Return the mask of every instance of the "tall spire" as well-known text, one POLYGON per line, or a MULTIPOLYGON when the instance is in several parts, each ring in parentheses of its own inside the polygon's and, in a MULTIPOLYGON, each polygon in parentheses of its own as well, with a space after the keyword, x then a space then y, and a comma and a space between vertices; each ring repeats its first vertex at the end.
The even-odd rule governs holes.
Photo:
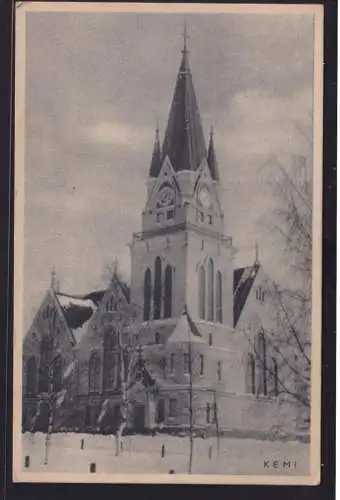
POLYGON ((169 116, 162 149, 162 160, 167 154, 175 171, 188 170, 195 171, 206 157, 206 148, 197 101, 193 84, 191 71, 189 66, 187 40, 188 40, 187 27, 185 23, 183 34, 183 41, 182 58, 177 78, 172 104, 170 110, 169 116))
POLYGON ((151 162, 150 164, 149 175, 150 177, 155 178, 157 177, 160 171, 161 163, 161 152, 160 148, 159 131, 159 127, 157 122, 157 126, 156 128, 154 144, 151 162))
POLYGON ((214 141, 214 136, 213 127, 211 127, 209 144, 208 148, 207 161, 213 180, 218 181, 219 181, 219 176, 218 165, 215 152, 214 141))

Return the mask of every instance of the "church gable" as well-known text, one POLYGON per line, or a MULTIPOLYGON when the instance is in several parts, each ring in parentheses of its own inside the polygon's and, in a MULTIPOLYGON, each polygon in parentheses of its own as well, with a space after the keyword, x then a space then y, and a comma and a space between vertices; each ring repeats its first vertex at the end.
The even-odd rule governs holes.
POLYGON ((47 336, 56 338, 56 348, 59 344, 70 348, 74 347, 75 339, 72 333, 60 307, 59 303, 53 290, 51 289, 46 294, 32 322, 31 326, 27 332, 24 340, 23 349, 24 357, 32 353, 38 353, 42 339, 47 336))
POLYGON ((204 187, 208 188, 210 199, 212 209, 216 212, 221 216, 223 212, 222 207, 220 201, 219 194, 216 185, 216 183, 212 177, 210 169, 206 160, 204 160, 198 170, 198 175, 197 180, 195 186, 194 193, 196 196, 196 201, 198 205, 205 206, 207 199, 201 199, 200 194, 200 190, 204 187))
POLYGON ((192 198, 192 204, 196 212, 195 215, 195 222, 200 227, 213 229, 219 232, 223 232, 223 212, 219 197, 218 190, 216 184, 213 180, 206 160, 204 160, 201 165, 198 171, 198 175, 194 186, 192 198))
POLYGON ((46 294, 25 337, 23 348, 23 376, 22 385, 24 394, 31 395, 48 391, 51 366, 53 371, 53 383, 56 390, 58 391, 62 385, 63 372, 72 360, 74 346, 76 342, 72 332, 67 323, 54 290, 50 289, 46 294))
POLYGON ((93 292, 87 295, 87 300, 96 294, 98 301, 91 317, 89 318, 87 326, 79 340, 78 353, 82 353, 81 357, 87 357, 89 350, 102 345, 102 339, 106 332, 112 329, 112 324, 116 321, 118 321, 118 317, 124 317, 128 318, 130 313, 132 314, 130 303, 130 292, 129 287, 114 275, 107 289, 99 292, 93 292))
POLYGON ((164 160, 159 174, 151 192, 144 211, 144 226, 150 228, 160 227, 166 225, 172 224, 178 220, 178 216, 177 209, 182 205, 182 197, 175 173, 168 157, 167 156, 164 160))
POLYGON ((259 326, 265 324, 269 327, 272 322, 271 314, 268 309, 269 287, 269 279, 265 274, 261 265, 255 262, 253 266, 239 268, 234 271, 234 326, 240 328, 250 324, 259 326))

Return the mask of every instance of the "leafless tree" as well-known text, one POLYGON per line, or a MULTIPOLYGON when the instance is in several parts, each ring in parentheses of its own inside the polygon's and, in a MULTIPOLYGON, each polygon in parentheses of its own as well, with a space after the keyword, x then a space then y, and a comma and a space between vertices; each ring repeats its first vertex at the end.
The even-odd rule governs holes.
MULTIPOLYGON (((266 367, 269 375, 276 376, 280 391, 290 395, 304 407, 309 408, 310 398, 311 338, 310 340, 312 296, 311 290, 312 270, 312 170, 307 157, 301 156, 292 160, 289 165, 284 165, 276 158, 271 158, 269 162, 270 168, 275 171, 275 175, 271 175, 269 182, 275 199, 275 209, 266 220, 267 226, 277 237, 281 266, 285 268, 285 278, 279 284, 269 280, 266 290, 266 298, 273 313, 271 328, 263 324, 257 326, 263 329, 268 348, 277 360, 279 370, 272 374, 270 365, 266 367)), ((296 125, 298 133, 303 136, 312 153, 312 143, 309 132, 296 125)), ((255 350, 255 354, 259 362, 263 362, 262 355, 255 350)))
MULTIPOLYGON (((112 266, 108 266, 108 272, 111 271, 112 278, 123 292, 116 295, 114 311, 106 314, 106 322, 112 330, 117 336, 117 346, 120 396, 119 411, 119 416, 115 435, 116 455, 119 456, 122 452, 122 444, 123 434, 129 423, 132 417, 134 406, 134 389, 139 381, 144 377, 146 372, 144 354, 143 352, 144 348, 141 341, 143 333, 147 327, 147 323, 140 324, 139 319, 139 308, 129 300, 128 296, 124 294, 124 283, 119 270, 118 260, 115 260, 112 266)), ((103 405, 102 410, 98 418, 99 425, 103 418, 109 411, 109 403, 107 399, 103 405)))

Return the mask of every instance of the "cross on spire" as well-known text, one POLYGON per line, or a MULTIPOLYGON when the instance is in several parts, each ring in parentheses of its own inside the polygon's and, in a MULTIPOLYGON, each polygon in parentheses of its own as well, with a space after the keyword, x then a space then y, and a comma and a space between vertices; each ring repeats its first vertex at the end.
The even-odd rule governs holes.
POLYGON ((190 37, 187 32, 187 24, 185 20, 184 24, 183 35, 183 48, 182 53, 186 53, 188 52, 187 45, 187 41, 190 37))

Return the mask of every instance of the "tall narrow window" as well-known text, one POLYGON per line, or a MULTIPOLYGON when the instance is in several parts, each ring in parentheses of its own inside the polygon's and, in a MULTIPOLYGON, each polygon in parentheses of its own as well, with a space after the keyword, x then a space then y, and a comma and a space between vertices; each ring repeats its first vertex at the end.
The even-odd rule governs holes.
POLYGON ((248 380, 247 384, 248 386, 248 390, 251 394, 255 394, 256 390, 255 379, 255 359, 253 354, 249 353, 248 356, 248 369, 247 367, 248 375, 248 380))
POLYGON ((207 269, 207 298, 208 306, 207 317, 208 321, 214 321, 214 265, 212 259, 209 259, 207 269))
POLYGON ((38 389, 40 393, 49 391, 49 377, 50 379, 49 370, 50 359, 52 348, 52 342, 50 338, 46 336, 42 339, 40 347, 40 355, 39 376, 38 389))
POLYGON ((190 369, 189 364, 189 355, 188 353, 184 353, 183 357, 184 363, 184 374, 188 374, 190 369))
POLYGON ((171 208, 167 210, 167 219, 169 220, 174 219, 174 210, 175 209, 171 208))
POLYGON ((172 314, 172 269, 170 265, 167 265, 165 273, 165 277, 164 304, 164 318, 170 318, 172 314))
POLYGON ((115 332, 107 332, 104 338, 103 368, 103 386, 104 390, 111 390, 116 388, 118 383, 118 361, 119 363, 118 353, 116 352, 117 346, 117 338, 115 332))
POLYGON ((213 342, 212 333, 209 333, 209 346, 212 346, 213 342))
POLYGON ((156 344, 160 344, 161 338, 161 336, 159 332, 156 332, 155 335, 155 342, 156 344))
POLYGON ((211 422, 212 424, 216 424, 217 416, 217 408, 216 403, 214 403, 212 404, 211 415, 211 422))
POLYGON ((266 341, 265 336, 263 331, 261 331, 258 336, 258 350, 257 352, 259 364, 259 384, 258 393, 267 396, 268 391, 267 388, 267 362, 266 341))
POLYGON ((222 273, 219 271, 217 271, 216 278, 216 320, 219 324, 223 322, 222 309, 223 298, 222 291, 222 273))
POLYGON ((219 361, 217 364, 217 379, 219 383, 222 379, 222 363, 219 361))
POLYGON ((205 293, 206 285, 205 270, 203 266, 202 266, 199 271, 199 316, 201 319, 205 319, 205 301, 206 291, 205 293))
POLYGON ((60 355, 57 355, 53 361, 53 390, 54 392, 58 392, 62 390, 62 360, 60 355))
POLYGON ((99 352, 93 352, 91 355, 89 360, 88 375, 89 393, 98 393, 100 390, 100 357, 98 353, 99 352))
POLYGON ((143 318, 144 316, 144 321, 148 321, 150 319, 151 305, 151 272, 149 268, 145 270, 144 283, 144 313, 143 318))
POLYGON ((170 356, 170 370, 171 374, 173 374, 175 370, 175 355, 173 352, 170 356))
POLYGON ((203 376, 204 374, 204 355, 200 355, 199 360, 200 358, 200 376, 203 376))
POLYGON ((274 395, 276 398, 279 394, 279 390, 278 371, 278 366, 277 362, 275 358, 272 359, 273 365, 273 389, 274 395))
POLYGON ((176 399, 170 399, 169 402, 169 416, 174 417, 176 414, 176 408, 177 406, 176 399))
POLYGON ((210 423, 211 417, 210 419, 211 415, 211 410, 210 405, 208 402, 206 405, 206 423, 210 423))
POLYGON ((165 407, 164 400, 162 399, 160 399, 157 404, 156 422, 159 423, 160 423, 164 422, 165 418, 165 407))
POLYGON ((28 359, 26 367, 26 393, 29 394, 34 394, 36 393, 37 371, 37 366, 36 359, 33 355, 28 359))
POLYGON ((161 261, 160 257, 157 257, 155 263, 155 270, 154 293, 154 319, 159 319, 161 316, 161 306, 162 284, 162 268, 161 261))
POLYGON ((162 374, 163 378, 166 378, 166 360, 165 358, 161 358, 160 361, 160 367, 162 371, 162 374))

